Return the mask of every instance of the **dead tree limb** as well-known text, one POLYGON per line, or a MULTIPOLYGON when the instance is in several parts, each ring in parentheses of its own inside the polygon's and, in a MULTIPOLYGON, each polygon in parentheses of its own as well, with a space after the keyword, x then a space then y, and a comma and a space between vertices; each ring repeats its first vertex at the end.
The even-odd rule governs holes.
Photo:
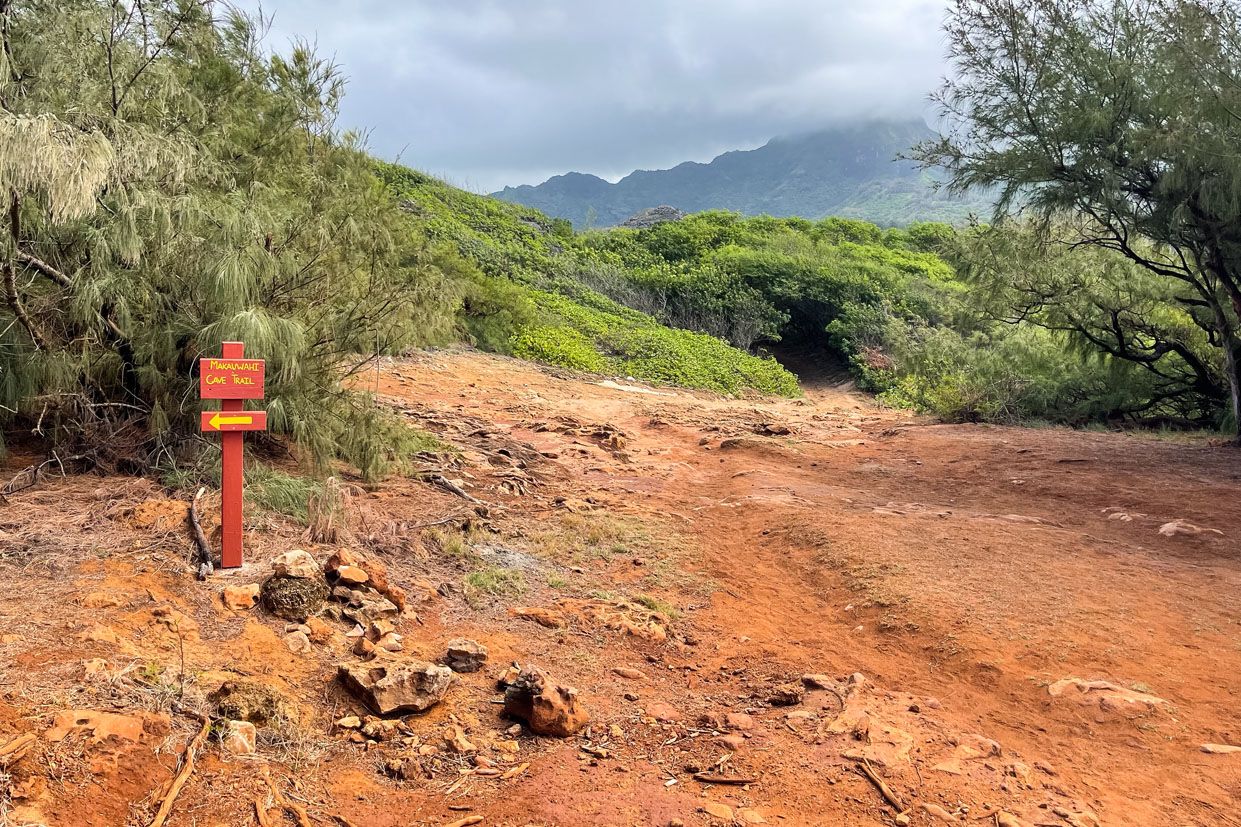
POLYGON ((163 827, 170 813, 177 797, 194 769, 196 754, 208 734, 211 724, 210 720, 204 717, 200 731, 188 744, 183 756, 182 768, 172 783, 149 827, 163 827))
POLYGON ((201 486, 190 503, 187 516, 196 548, 196 554, 194 560, 198 580, 205 580, 213 572, 213 558, 211 549, 202 530, 198 510, 198 503, 205 491, 201 486))
POLYGON ((884 780, 880 778, 866 758, 860 758, 859 768, 863 775, 869 779, 877 788, 888 803, 896 809, 898 813, 906 812, 906 807, 898 796, 884 780))

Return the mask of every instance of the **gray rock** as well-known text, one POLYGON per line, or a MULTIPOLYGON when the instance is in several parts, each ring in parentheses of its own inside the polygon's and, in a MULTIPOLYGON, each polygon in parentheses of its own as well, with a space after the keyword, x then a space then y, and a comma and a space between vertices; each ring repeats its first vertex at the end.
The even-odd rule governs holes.
POLYGON ((447 664, 453 671, 461 673, 471 673, 479 671, 487 660, 488 652, 485 646, 473 640, 465 639, 456 639, 448 642, 446 660, 447 664))
POLYGON ((271 560, 275 575, 280 576, 308 579, 322 577, 322 570, 312 556, 306 551, 295 549, 283 553, 271 560))
POLYGON ((386 658, 378 658, 367 663, 340 664, 338 674, 343 684, 377 714, 385 716, 427 711, 443 698, 452 680, 452 671, 447 667, 416 660, 405 661, 386 658))
POLYGON ((361 592, 354 590, 352 594, 352 600, 343 610, 343 615, 349 620, 367 627, 373 622, 388 617, 394 617, 400 614, 399 608, 388 599, 372 592, 361 592))
POLYGON ((619 225, 623 227, 641 229, 672 221, 679 221, 687 216, 686 212, 668 205, 661 205, 643 210, 631 216, 619 225))

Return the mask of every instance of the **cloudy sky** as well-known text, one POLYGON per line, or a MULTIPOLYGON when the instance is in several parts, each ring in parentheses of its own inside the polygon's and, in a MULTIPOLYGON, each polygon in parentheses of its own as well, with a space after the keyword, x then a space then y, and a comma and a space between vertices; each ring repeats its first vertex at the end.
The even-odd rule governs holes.
MULTIPOLYGON (((342 115, 344 126, 369 129, 371 149, 479 192, 510 184, 537 183, 554 174, 574 169, 614 179, 636 168, 663 168, 684 160, 706 160, 727 149, 753 147, 772 137, 851 118, 927 115, 926 96, 944 72, 944 45, 939 26, 946 0, 262 0, 262 12, 273 19, 268 45, 283 51, 296 36, 313 41, 321 53, 334 57, 351 80, 342 115)), ((239 0, 240 7, 255 9, 259 0, 239 0)))

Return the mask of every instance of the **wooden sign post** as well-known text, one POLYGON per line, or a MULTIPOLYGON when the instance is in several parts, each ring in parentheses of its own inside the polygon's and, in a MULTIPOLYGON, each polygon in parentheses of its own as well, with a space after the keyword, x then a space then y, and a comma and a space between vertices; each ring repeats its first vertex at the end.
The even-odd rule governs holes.
POLYGON ((256 359, 244 359, 244 342, 223 342, 220 358, 204 357, 199 361, 200 384, 200 399, 221 399, 220 411, 202 411, 200 424, 202 432, 220 432, 222 444, 222 506, 221 511, 222 533, 221 568, 234 568, 242 565, 243 526, 242 520, 243 464, 243 440, 245 431, 265 431, 267 423, 266 411, 244 411, 244 399, 263 399, 265 384, 265 361, 256 359))

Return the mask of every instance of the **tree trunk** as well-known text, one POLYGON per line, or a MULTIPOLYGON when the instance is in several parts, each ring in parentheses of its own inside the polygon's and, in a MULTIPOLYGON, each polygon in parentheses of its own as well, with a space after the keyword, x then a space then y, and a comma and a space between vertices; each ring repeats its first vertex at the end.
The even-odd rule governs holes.
POLYGON ((1225 373, 1228 380, 1232 419, 1232 430, 1236 437, 1237 444, 1241 445, 1241 340, 1231 335, 1224 338, 1223 347, 1225 358, 1225 373))

